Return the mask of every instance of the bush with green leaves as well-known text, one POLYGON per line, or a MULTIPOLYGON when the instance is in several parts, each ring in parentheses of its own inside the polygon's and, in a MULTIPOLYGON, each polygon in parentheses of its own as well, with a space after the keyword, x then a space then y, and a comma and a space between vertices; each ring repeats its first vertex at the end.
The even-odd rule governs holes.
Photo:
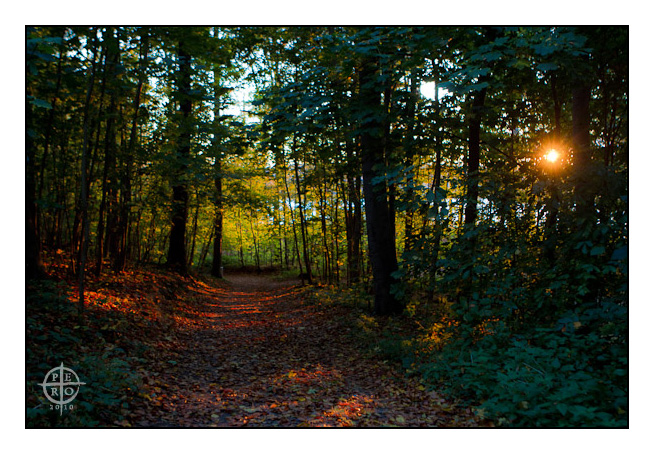
POLYGON ((30 283, 27 299, 26 391, 27 395, 26 422, 27 427, 90 427, 111 425, 124 419, 129 410, 129 403, 139 392, 141 381, 129 363, 125 350, 104 339, 103 326, 111 326, 111 332, 126 326, 120 315, 95 313, 93 320, 97 326, 91 326, 80 319, 75 305, 66 297, 60 284, 48 280, 37 283, 30 283), (78 395, 72 403, 72 410, 57 411, 46 398, 40 385, 48 371, 62 364, 76 372, 80 380, 87 384, 80 387, 78 395))

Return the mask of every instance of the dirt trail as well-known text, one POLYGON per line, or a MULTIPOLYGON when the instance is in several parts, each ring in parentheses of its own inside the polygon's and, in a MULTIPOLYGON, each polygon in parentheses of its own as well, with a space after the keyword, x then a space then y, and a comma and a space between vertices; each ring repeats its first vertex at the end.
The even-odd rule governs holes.
POLYGON ((469 410, 458 408, 381 361, 368 358, 352 344, 344 327, 339 325, 333 314, 329 316, 303 301, 300 289, 291 282, 275 282, 263 276, 227 276, 230 285, 223 289, 200 283, 194 292, 203 306, 204 316, 194 327, 175 332, 175 336, 161 342, 158 358, 151 363, 153 369, 147 379, 151 392, 145 405, 137 410, 141 417, 135 425, 151 426, 212 427, 385 426, 465 426, 478 424, 469 410))

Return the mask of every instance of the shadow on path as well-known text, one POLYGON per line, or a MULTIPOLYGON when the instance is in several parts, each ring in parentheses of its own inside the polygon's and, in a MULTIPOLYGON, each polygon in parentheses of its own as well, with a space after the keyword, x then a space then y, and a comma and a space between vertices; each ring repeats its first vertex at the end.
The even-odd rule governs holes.
POLYGON ((140 411, 144 416, 143 421, 135 425, 189 427, 235 427, 406 426, 437 427, 470 426, 478 424, 470 410, 457 408, 434 392, 429 392, 417 380, 409 378, 382 361, 368 357, 353 345, 345 327, 338 323, 338 318, 306 303, 301 289, 294 281, 277 282, 261 276, 237 275, 227 277, 228 285, 219 287, 198 281, 192 297, 202 305, 202 321, 179 330, 169 343, 162 342, 160 356, 148 377, 148 402, 140 411))

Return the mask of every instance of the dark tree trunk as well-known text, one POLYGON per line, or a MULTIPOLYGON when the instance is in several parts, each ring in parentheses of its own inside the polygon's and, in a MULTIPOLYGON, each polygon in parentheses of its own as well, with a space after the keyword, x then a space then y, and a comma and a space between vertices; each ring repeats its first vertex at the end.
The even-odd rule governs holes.
POLYGON ((198 221, 200 205, 199 196, 196 190, 196 203, 195 210, 193 218, 193 224, 191 238, 191 245, 190 250, 188 254, 187 263, 189 267, 193 267, 193 262, 195 251, 197 232, 198 221))
MULTIPOLYGON (((297 196, 300 224, 303 251, 303 255, 306 272, 306 277, 309 284, 312 284, 312 278, 311 263, 308 251, 308 234, 304 210, 304 205, 302 197, 302 187, 299 172, 299 165, 297 156, 295 152, 294 164, 295 179, 297 191, 297 196)), ((292 148, 294 152, 296 151, 296 138, 294 134, 292 148)), ((305 273, 301 273, 302 281, 304 280, 305 273)))
POLYGON ((41 199, 44 188, 44 179, 46 171, 49 152, 54 125, 54 120, 56 115, 61 85, 62 73, 62 65, 65 55, 66 57, 65 46, 63 43, 65 35, 65 30, 62 36, 62 43, 59 48, 59 56, 57 66, 55 91, 51 103, 52 109, 49 110, 47 123, 45 129, 45 133, 42 158, 41 159, 40 171, 37 197, 41 199))
POLYGON ((288 184, 286 168, 286 162, 283 165, 283 176, 286 193, 286 198, 290 214, 294 241, 295 250, 295 254, 298 261, 298 265, 300 269, 300 274, 303 275, 302 261, 300 256, 299 245, 297 235, 295 218, 294 213, 292 206, 291 196, 288 184))
POLYGON ((395 279, 392 275, 398 268, 395 246, 395 241, 388 187, 384 180, 374 183, 375 178, 381 176, 378 169, 383 169, 385 162, 382 124, 379 120, 381 111, 381 93, 376 78, 379 69, 377 60, 369 59, 363 63, 360 72, 360 104, 362 115, 366 119, 361 136, 361 153, 363 184, 370 263, 372 268, 374 297, 374 311, 376 315, 397 314, 403 312, 403 305, 395 297, 391 291, 395 279))
POLYGON ((484 107, 486 92, 485 87, 474 95, 468 122, 469 126, 468 146, 469 150, 468 157, 467 191, 464 224, 468 226, 474 227, 477 217, 477 208, 479 189, 480 140, 482 113, 484 107))
POLYGON ((186 162, 190 155, 192 101, 190 96, 191 88, 191 66, 190 57, 183 42, 179 41, 178 52, 180 73, 178 89, 182 116, 180 128, 180 143, 178 154, 177 170, 173 184, 172 217, 172 224, 167 261, 168 266, 183 274, 187 274, 186 257, 186 226, 188 215, 188 192, 186 180, 187 164, 186 162))
MULTIPOLYGON (((327 192, 326 181, 326 174, 324 164, 320 165, 322 172, 322 181, 319 181, 317 185, 319 198, 319 207, 321 227, 323 250, 323 278, 326 278, 330 285, 332 281, 331 264, 330 249, 328 245, 328 234, 326 216, 326 211, 327 203, 326 196, 327 192)), ((319 167, 318 162, 316 162, 316 168, 319 167)))
POLYGON ((577 211, 581 218, 588 219, 592 216, 594 201, 593 199, 592 180, 589 167, 591 162, 590 143, 590 87, 586 85, 576 87, 573 91, 572 108, 572 136, 575 172, 575 195, 577 207, 577 211))
MULTIPOLYGON (((216 148, 214 185, 215 183, 215 199, 214 204, 215 208, 214 229, 215 237, 213 245, 213 259, 211 273, 214 277, 223 278, 222 248, 223 234, 223 191, 222 186, 223 182, 222 165, 223 153, 218 145, 216 148)), ((221 90, 217 81, 216 73, 214 70, 214 80, 216 85, 214 87, 214 117, 216 120, 215 134, 219 131, 218 118, 220 118, 220 98, 221 90)), ((220 137, 215 137, 216 144, 220 143, 220 137)))
MULTIPOLYGON (((103 260, 106 254, 107 246, 112 243, 116 228, 117 220, 116 199, 117 195, 116 148, 116 135, 115 128, 117 108, 117 91, 115 87, 111 90, 110 104, 108 110, 105 137, 105 156, 102 183, 102 193, 97 231, 96 268, 95 271, 98 276, 101 272, 103 267, 103 260)), ((118 40, 111 29, 107 35, 107 48, 106 65, 104 77, 114 80, 119 58, 119 47, 118 40)))
POLYGON ((88 244, 89 218, 88 213, 88 188, 87 181, 89 146, 89 114, 91 98, 95 77, 95 47, 94 45, 93 55, 94 60, 87 90, 84 108, 83 121, 83 143, 80 176, 80 194, 79 203, 82 223, 81 242, 79 251, 78 290, 78 310, 80 314, 84 311, 84 293, 86 270, 86 259, 88 244))
POLYGON ((139 109, 142 90, 146 74, 145 73, 148 50, 148 39, 147 32, 141 36, 141 48, 139 58, 139 76, 133 106, 133 114, 128 147, 125 158, 125 172, 122 180, 121 197, 121 206, 118 226, 117 231, 118 251, 114 259, 114 270, 117 272, 123 271, 127 261, 129 243, 128 231, 131 211, 132 195, 132 187, 131 183, 132 173, 132 169, 136 147, 136 142, 139 119, 139 109))
MULTIPOLYGON (((413 70, 411 75, 410 86, 410 95, 407 104, 407 131, 403 144, 405 155, 405 167, 409 169, 413 164, 415 153, 415 142, 414 138, 415 130, 415 124, 416 106, 418 98, 418 80, 417 71, 413 70)), ((414 243, 413 224, 413 210, 407 209, 405 212, 405 243, 404 247, 407 251, 412 248, 414 243)), ((414 171, 408 169, 406 198, 410 203, 414 196, 413 183, 414 185, 414 171)))
MULTIPOLYGON (((37 210, 35 194, 36 190, 35 147, 32 136, 33 130, 33 123, 32 106, 29 101, 26 101, 26 134, 25 138, 26 142, 26 212, 26 279, 32 279, 44 277, 45 273, 41 255, 41 247, 37 221, 37 210)), ((26 100, 29 96, 29 92, 27 92, 26 100)))
MULTIPOLYGON (((554 265, 556 248, 556 236, 554 233, 556 227, 559 214, 559 188, 557 182, 548 182, 548 188, 550 191, 550 199, 547 206, 547 216, 544 228, 546 233, 546 239, 543 245, 543 255, 550 265, 554 265)), ((556 76, 552 76, 551 81, 553 103, 554 105, 554 118, 553 141, 556 147, 560 143, 561 137, 561 116, 562 104, 559 95, 556 76)))
MULTIPOLYGON (((347 270, 348 284, 358 283, 361 275, 361 244, 362 222, 361 195, 361 178, 357 172, 349 171, 346 176, 347 184, 347 189, 343 189, 344 201, 346 205, 345 215, 345 219, 347 246, 347 260, 348 266, 347 270)), ((346 144, 348 167, 359 168, 359 163, 357 158, 354 153, 354 143, 349 140, 346 144)))
POLYGON ((223 201, 221 156, 219 155, 216 159, 216 165, 215 189, 216 191, 215 206, 214 233, 215 231, 213 259, 211 274, 216 277, 223 278, 222 250, 223 228, 223 201))
POLYGON ((210 247, 213 243, 214 235, 214 230, 216 229, 212 229, 208 240, 204 246, 203 247, 199 264, 199 268, 203 268, 205 263, 207 254, 210 247))

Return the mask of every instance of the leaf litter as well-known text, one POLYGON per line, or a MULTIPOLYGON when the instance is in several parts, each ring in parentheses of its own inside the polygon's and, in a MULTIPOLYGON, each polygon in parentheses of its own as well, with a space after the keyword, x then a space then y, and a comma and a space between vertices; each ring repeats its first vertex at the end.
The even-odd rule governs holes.
POLYGON ((216 280, 194 281, 189 286, 180 286, 173 298, 186 303, 186 316, 177 316, 167 335, 160 339, 151 339, 156 345, 140 370, 145 380, 145 399, 134 403, 130 423, 134 426, 197 427, 468 427, 481 424, 472 409, 459 407, 391 365, 365 354, 346 334, 348 328, 339 322, 333 311, 338 309, 312 305, 305 298, 307 290, 293 282, 279 283, 260 276, 239 275, 228 277, 231 284, 216 280))

